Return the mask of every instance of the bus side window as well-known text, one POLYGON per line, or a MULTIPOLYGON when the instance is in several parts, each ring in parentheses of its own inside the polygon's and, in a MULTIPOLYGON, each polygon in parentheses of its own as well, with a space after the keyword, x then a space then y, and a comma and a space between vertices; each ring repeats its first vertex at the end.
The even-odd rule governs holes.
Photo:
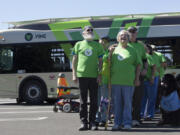
POLYGON ((62 72, 71 71, 70 62, 70 61, 66 55, 64 51, 64 49, 62 49, 58 46, 57 45, 55 49, 54 47, 51 51, 51 57, 54 62, 53 66, 54 70, 58 72, 62 72))
POLYGON ((0 71, 3 72, 10 72, 13 68, 13 54, 14 54, 11 48, 3 48, 1 49, 0 50, 0 71))

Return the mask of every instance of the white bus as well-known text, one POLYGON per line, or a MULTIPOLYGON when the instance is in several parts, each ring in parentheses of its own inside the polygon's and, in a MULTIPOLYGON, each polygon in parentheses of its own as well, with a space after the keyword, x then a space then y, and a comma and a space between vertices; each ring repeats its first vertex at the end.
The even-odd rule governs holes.
POLYGON ((97 40, 101 37, 108 36, 112 42, 116 42, 116 36, 119 31, 130 26, 136 26, 138 29, 138 39, 157 46, 157 50, 162 52, 166 57, 170 68, 166 72, 172 73, 176 75, 180 74, 180 23, 180 13, 172 13, 168 14, 132 15, 114 16, 90 17, 79 18, 46 20, 40 21, 18 22, 13 23, 15 26, 9 29, 0 31, 0 97, 13 98, 17 98, 19 103, 24 101, 31 104, 39 104, 46 100, 56 98, 57 96, 56 89, 57 85, 56 83, 59 72, 65 73, 66 79, 70 86, 75 86, 71 80, 71 50, 75 43, 83 39, 81 35, 83 27, 87 25, 94 27, 95 40, 97 40))
POLYGON ((53 101, 49 99, 53 99, 57 97, 57 79, 60 72, 65 74, 67 82, 71 85, 75 86, 75 84, 72 84, 71 77, 71 64, 70 60, 71 54, 70 56, 71 49, 75 42, 58 42, 50 30, 35 30, 23 28, 19 28, 15 29, 11 29, 0 31, 0 97, 5 98, 16 98, 19 103, 24 101, 30 104, 39 104, 46 100, 53 101))

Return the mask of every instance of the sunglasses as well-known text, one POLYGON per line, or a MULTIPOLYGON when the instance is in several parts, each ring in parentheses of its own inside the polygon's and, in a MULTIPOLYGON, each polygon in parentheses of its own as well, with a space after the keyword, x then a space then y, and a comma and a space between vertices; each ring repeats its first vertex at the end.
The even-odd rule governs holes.
POLYGON ((130 30, 129 32, 133 34, 137 32, 136 30, 130 30))
POLYGON ((89 32, 93 32, 93 29, 88 29, 85 31, 89 32))
POLYGON ((136 33, 137 31, 137 29, 131 29, 127 31, 129 31, 129 33, 136 33))

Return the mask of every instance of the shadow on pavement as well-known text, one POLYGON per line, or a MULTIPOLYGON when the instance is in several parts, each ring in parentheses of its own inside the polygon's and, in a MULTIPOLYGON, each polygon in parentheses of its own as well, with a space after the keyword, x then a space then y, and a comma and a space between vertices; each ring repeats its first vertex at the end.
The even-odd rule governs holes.
POLYGON ((180 132, 180 128, 175 128, 177 129, 173 128, 169 128, 165 127, 160 129, 161 128, 156 127, 158 128, 149 128, 151 129, 146 128, 136 129, 132 129, 128 131, 129 130, 121 130, 121 132, 180 132))
MULTIPOLYGON (((150 126, 150 124, 147 128, 147 126, 142 126, 134 128, 133 128, 130 130, 126 130, 122 129, 117 131, 112 131, 115 132, 180 132, 180 127, 172 127, 168 126, 170 127, 164 126, 156 126, 154 125, 150 126)), ((98 131, 111 131, 111 129, 109 126, 108 130, 103 130, 105 129, 100 127, 98 131)))
MULTIPOLYGON (((112 131, 114 132, 158 132, 156 133, 161 132, 180 132, 180 126, 176 127, 174 125, 174 127, 170 125, 166 125, 160 126, 156 124, 160 121, 160 114, 156 114, 155 117, 156 118, 154 118, 150 121, 142 121, 142 124, 140 126, 134 127, 130 130, 127 130, 121 129, 117 131, 112 131)), ((113 125, 111 124, 109 125, 108 126, 108 130, 105 130, 107 131, 111 131, 111 129, 113 125)), ((104 130, 104 128, 103 127, 99 127, 99 130, 98 131, 106 131, 104 130)))

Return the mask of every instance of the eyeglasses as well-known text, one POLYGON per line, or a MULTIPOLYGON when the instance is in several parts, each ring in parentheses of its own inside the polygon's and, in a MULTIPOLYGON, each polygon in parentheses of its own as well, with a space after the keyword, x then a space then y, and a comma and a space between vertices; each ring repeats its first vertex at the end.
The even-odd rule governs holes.
POLYGON ((126 30, 130 33, 136 33, 137 32, 137 28, 133 26, 130 27, 126 30))
POLYGON ((93 29, 88 29, 85 31, 89 32, 93 32, 93 29))

